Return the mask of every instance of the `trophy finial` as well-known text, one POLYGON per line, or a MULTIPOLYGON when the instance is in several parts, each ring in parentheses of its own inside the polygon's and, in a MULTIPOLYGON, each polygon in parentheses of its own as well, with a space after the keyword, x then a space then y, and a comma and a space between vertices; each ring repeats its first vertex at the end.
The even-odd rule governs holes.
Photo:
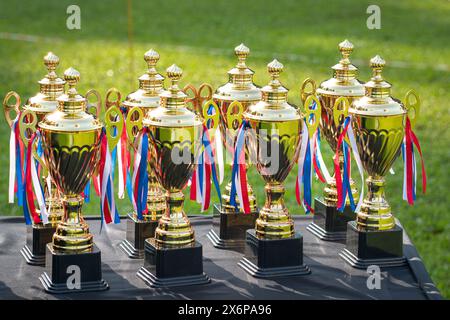
POLYGON ((151 74, 155 74, 156 72, 156 71, 155 67, 160 58, 160 55, 155 50, 151 49, 144 54, 144 59, 147 63, 148 67, 148 73, 151 74))
POLYGON ((242 42, 239 46, 235 47, 235 53, 239 60, 237 66, 239 69, 243 69, 246 68, 246 64, 245 62, 250 52, 250 49, 243 44, 242 42))
POLYGON ((381 56, 377 55, 371 59, 370 62, 370 67, 372 68, 373 72, 373 80, 377 82, 379 82, 383 80, 382 76, 381 75, 383 69, 386 64, 385 60, 381 57, 381 56))
POLYGON ((76 86, 80 79, 80 73, 75 69, 71 67, 67 69, 66 69, 64 73, 64 80, 68 83, 69 87, 68 93, 71 97, 76 95, 77 93, 75 86, 76 86))
POLYGON ((339 49, 343 57, 340 62, 345 65, 351 64, 350 63, 349 57, 353 50, 354 46, 351 42, 346 39, 340 43, 339 44, 339 49))
POLYGON ((267 69, 270 74, 272 78, 271 85, 277 87, 281 85, 278 78, 279 78, 280 73, 282 72, 284 67, 282 63, 281 63, 276 59, 275 59, 267 65, 267 69))
POLYGON ((48 78, 52 80, 53 80, 57 78, 55 71, 56 68, 59 64, 59 57, 52 53, 53 52, 48 52, 46 56, 44 58, 44 63, 48 71, 47 79, 48 78))
POLYGON ((178 82, 181 78, 183 73, 183 70, 175 64, 172 65, 166 69, 167 76, 171 81, 172 82, 171 86, 169 90, 174 93, 178 92, 180 90, 178 86, 178 82))

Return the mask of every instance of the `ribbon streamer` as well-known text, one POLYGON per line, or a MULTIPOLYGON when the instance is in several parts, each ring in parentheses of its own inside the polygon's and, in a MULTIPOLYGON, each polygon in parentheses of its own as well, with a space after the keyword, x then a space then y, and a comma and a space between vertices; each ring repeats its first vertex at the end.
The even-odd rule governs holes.
POLYGON ((136 139, 138 139, 138 147, 135 153, 134 165, 132 182, 133 190, 131 200, 135 211, 139 220, 143 220, 143 215, 148 212, 147 204, 148 186, 147 160, 148 158, 148 147, 149 149, 148 139, 147 128, 143 127, 142 131, 141 131, 136 139))
POLYGON ((403 200, 407 200, 409 205, 413 205, 416 198, 416 182, 417 178, 416 167, 416 159, 414 149, 415 145, 420 155, 421 162, 422 176, 422 191, 425 195, 426 189, 426 184, 427 180, 423 156, 419 141, 416 135, 414 134, 409 117, 407 117, 406 120, 404 141, 402 145, 402 152, 404 164, 403 194, 403 200))
POLYGON ((236 211, 239 211, 239 207, 242 209, 245 214, 249 214, 251 212, 247 186, 247 179, 245 161, 245 132, 248 127, 249 129, 249 124, 247 120, 243 120, 237 134, 236 144, 233 157, 232 176, 231 183, 230 200, 230 204, 235 207, 236 211), (239 206, 236 202, 236 194, 239 200, 239 206))
POLYGON ((300 147, 300 153, 298 161, 298 170, 295 191, 297 203, 302 206, 307 214, 311 212, 314 213, 314 211, 311 205, 312 203, 312 167, 311 146, 313 139, 309 137, 309 132, 307 126, 306 120, 303 119, 300 147), (301 191, 303 185, 303 200, 302 202, 301 191))

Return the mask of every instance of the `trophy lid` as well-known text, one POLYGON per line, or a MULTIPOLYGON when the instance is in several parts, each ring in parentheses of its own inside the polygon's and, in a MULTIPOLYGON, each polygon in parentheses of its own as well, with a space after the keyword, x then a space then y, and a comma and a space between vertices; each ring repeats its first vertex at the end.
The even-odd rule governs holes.
POLYGON ((354 96, 358 97, 364 95, 364 87, 362 82, 357 79, 356 80, 358 69, 350 62, 349 57, 352 52, 354 47, 353 44, 346 39, 343 42, 339 43, 339 49, 342 55, 342 59, 335 65, 332 68, 334 72, 333 77, 321 83, 317 91, 320 94, 347 96, 354 96))
POLYGON ((48 70, 48 74, 42 79, 38 82, 40 85, 40 92, 34 96, 28 99, 24 107, 25 110, 30 110, 39 113, 48 113, 54 111, 57 107, 57 103, 56 98, 61 95, 64 91, 64 87, 65 81, 58 77, 55 70, 59 63, 59 57, 52 53, 53 52, 48 52, 44 59, 44 63, 48 70))
POLYGON ((352 106, 350 107, 349 112, 363 115, 384 116, 405 114, 406 111, 401 101, 390 96, 391 84, 383 79, 381 73, 386 63, 378 54, 370 60, 370 66, 373 71, 373 75, 370 81, 369 81, 364 85, 365 89, 365 96, 358 100, 353 102, 352 106))
POLYGON ((58 109, 45 116, 44 120, 39 123, 39 127, 45 130, 63 132, 72 132, 97 130, 103 126, 101 122, 85 111, 87 102, 86 98, 78 93, 75 86, 76 86, 80 79, 80 73, 73 68, 69 68, 64 73, 64 79, 67 83, 69 87, 68 90, 57 98, 58 104, 58 109))
POLYGON ((129 94, 123 102, 123 106, 130 108, 137 106, 143 108, 155 108, 159 107, 160 99, 159 95, 164 91, 163 83, 164 77, 156 71, 156 65, 159 60, 160 56, 157 52, 151 49, 144 54, 144 59, 148 66, 148 71, 139 78, 139 89, 129 94))
POLYGON ((229 78, 229 82, 218 88, 213 96, 214 99, 228 101, 232 101, 236 100, 241 102, 250 101, 257 101, 261 99, 261 95, 260 88, 253 83, 253 78, 254 72, 246 66, 246 59, 250 52, 249 48, 242 44, 241 44, 235 48, 235 53, 238 58, 238 62, 235 68, 228 71, 229 78))
POLYGON ((288 89, 283 86, 279 80, 279 75, 283 70, 284 65, 275 59, 266 66, 271 77, 270 83, 261 89, 262 93, 262 100, 256 103, 249 105, 246 112, 244 114, 245 118, 252 120, 267 121, 281 121, 296 120, 300 119, 300 115, 295 107, 287 102, 288 89))
POLYGON ((186 107, 185 101, 187 96, 178 86, 178 82, 182 76, 183 70, 174 64, 166 69, 167 75, 171 82, 171 85, 168 90, 163 91, 160 95, 160 107, 150 111, 144 119, 143 124, 148 126, 167 127, 185 127, 201 125, 202 122, 200 117, 186 107))

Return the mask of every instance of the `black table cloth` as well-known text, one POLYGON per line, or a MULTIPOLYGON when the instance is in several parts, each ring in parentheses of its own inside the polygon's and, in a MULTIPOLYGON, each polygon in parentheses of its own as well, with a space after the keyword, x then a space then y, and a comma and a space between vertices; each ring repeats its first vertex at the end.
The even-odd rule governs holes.
POLYGON ((344 243, 326 242, 318 239, 305 229, 312 220, 310 216, 299 216, 294 218, 296 229, 304 235, 304 262, 311 268, 312 274, 304 276, 266 280, 253 278, 237 265, 242 255, 236 252, 215 249, 206 236, 211 226, 212 218, 207 216, 190 217, 196 233, 196 238, 203 246, 204 271, 213 279, 208 285, 162 289, 154 289, 146 286, 135 274, 142 265, 144 260, 130 260, 118 246, 125 235, 125 218, 119 225, 108 225, 99 235, 100 223, 99 219, 87 219, 96 244, 102 252, 102 264, 103 278, 108 282, 110 289, 102 292, 82 293, 74 293, 58 295, 47 294, 43 289, 38 278, 45 268, 27 265, 19 251, 25 243, 26 229, 22 219, 17 217, 0 217, 0 299, 241 299, 427 299, 441 299, 441 295, 431 280, 415 248, 405 233, 404 238, 404 252, 409 261, 407 266, 397 268, 381 269, 381 288, 370 290, 367 286, 368 273, 364 270, 355 269, 346 264, 337 254, 345 247, 344 243))

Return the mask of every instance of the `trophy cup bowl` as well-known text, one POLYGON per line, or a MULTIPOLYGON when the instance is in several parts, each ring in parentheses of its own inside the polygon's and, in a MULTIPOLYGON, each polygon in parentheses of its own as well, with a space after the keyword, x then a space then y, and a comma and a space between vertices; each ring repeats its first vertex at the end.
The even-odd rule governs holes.
POLYGON ((297 160, 299 152, 302 124, 301 115, 295 107, 287 102, 288 90, 282 86, 278 78, 283 69, 283 65, 275 59, 267 67, 272 79, 269 84, 262 89, 262 100, 255 104, 250 105, 244 116, 250 127, 248 131, 248 149, 251 159, 255 164, 257 170, 265 182, 266 202, 259 212, 259 216, 256 222, 255 229, 247 230, 246 238, 247 242, 245 256, 238 264, 254 277, 271 277, 291 275, 300 275, 309 273, 309 268, 303 264, 303 239, 300 233, 294 231, 294 224, 287 208, 284 203, 285 188, 283 183, 297 160))
MULTIPOLYGON (((235 53, 238 58, 238 62, 235 68, 231 69, 228 73, 229 77, 229 81, 218 88, 212 98, 219 108, 220 112, 219 128, 223 144, 225 148, 225 163, 231 167, 233 163, 233 156, 238 130, 242 122, 244 112, 250 104, 258 102, 261 98, 261 89, 253 83, 253 71, 247 67, 245 62, 250 50, 243 43, 235 48, 235 53)), ((213 226, 207 235, 215 248, 222 249, 229 249, 243 252, 245 245, 245 234, 246 230, 252 228, 258 216, 258 211, 255 194, 250 184, 246 183, 249 196, 250 213, 244 214, 242 209, 238 209, 238 214, 236 214, 237 209, 231 203, 230 193, 231 191, 231 182, 229 180, 222 195, 221 205, 215 204, 213 212, 213 226)), ((250 162, 246 154, 246 166, 248 170, 250 162)), ((239 203, 238 196, 234 202, 239 203)))
MULTIPOLYGON (((321 118, 319 123, 321 134, 325 138, 335 156, 339 136, 342 130, 342 125, 345 118, 348 114, 348 106, 353 102, 364 96, 364 85, 356 78, 358 70, 355 66, 351 64, 349 57, 353 50, 353 44, 347 40, 345 40, 338 44, 342 57, 338 64, 332 67, 334 73, 333 77, 321 83, 317 89, 314 81, 310 79, 306 79, 302 86, 302 97, 303 103, 308 94, 315 92, 322 106, 321 118), (313 89, 308 93, 305 89, 308 85, 313 89)), ((336 180, 333 174, 327 182, 323 192, 323 198, 316 198, 314 202, 315 210, 313 221, 307 228, 307 229, 322 240, 331 241, 338 241, 345 240, 347 222, 354 220, 356 215, 351 208, 349 199, 347 198, 345 207, 342 213, 337 211, 337 195, 336 180)), ((358 192, 355 186, 353 179, 350 179, 351 192, 354 199, 358 198, 358 192)), ((343 157, 342 150, 339 150, 339 164, 341 168, 341 173, 343 170, 343 157)))
MULTIPOLYGON (((148 183, 147 206, 148 212, 142 215, 142 220, 138 219, 137 212, 128 213, 126 238, 122 242, 120 246, 130 258, 139 259, 143 258, 144 254, 144 243, 147 238, 154 237, 156 228, 159 220, 165 211, 166 207, 166 201, 164 191, 158 181, 154 169, 156 164, 154 157, 150 157, 148 169, 148 183)), ((139 77, 139 89, 129 94, 122 104, 126 111, 126 116, 127 132, 131 147, 136 134, 142 127, 142 120, 151 111, 160 106, 160 99, 159 95, 164 91, 163 83, 164 77, 156 71, 156 65, 159 60, 160 56, 155 50, 151 49, 144 54, 144 59, 147 63, 148 69, 146 73, 139 77)))
POLYGON ((154 237, 145 240, 145 250, 144 265, 136 275, 151 287, 165 287, 185 285, 194 285, 207 283, 211 280, 203 273, 202 252, 202 247, 200 243, 196 242, 192 226, 183 209, 184 196, 182 191, 186 186, 196 166, 196 160, 200 152, 200 145, 202 130, 202 120, 197 114, 189 110, 185 104, 186 96, 178 86, 178 82, 182 75, 182 71, 177 65, 173 65, 167 69, 167 75, 171 82, 171 87, 161 94, 161 106, 147 114, 143 122, 147 129, 150 143, 149 151, 150 157, 154 157, 155 161, 154 169, 157 180, 166 191, 166 211, 160 219, 154 237), (182 261, 183 267, 179 266, 182 261))
MULTIPOLYGON (((58 223, 61 219, 63 215, 63 207, 57 190, 53 182, 47 183, 48 175, 44 169, 42 180, 44 181, 43 188, 45 195, 46 208, 48 213, 48 224, 38 223, 33 222, 33 224, 27 228, 27 238, 25 246, 20 251, 27 263, 31 265, 45 265, 45 258, 46 244, 51 241, 54 232, 58 223)), ((28 136, 26 131, 32 121, 42 121, 46 115, 56 110, 58 103, 56 99, 64 92, 64 87, 65 81, 57 76, 55 70, 59 63, 59 57, 49 51, 43 59, 48 72, 46 76, 38 82, 40 86, 40 91, 35 95, 29 98, 23 108, 24 111, 30 111, 35 115, 36 119, 32 119, 30 115, 24 117, 20 117, 18 124, 22 139, 26 145, 28 142, 28 136)), ((3 103, 5 115, 9 125, 11 127, 13 121, 9 113, 14 110, 18 115, 20 108, 20 96, 16 93, 12 91, 6 95, 3 103), (15 99, 15 105, 10 105, 9 100, 14 97, 15 99)))
POLYGON ((373 77, 366 85, 366 96, 354 102, 348 112, 353 116, 352 123, 358 149, 363 166, 369 177, 366 179, 368 192, 357 215, 356 221, 349 222, 347 229, 347 247, 339 254, 353 266, 359 268, 365 268, 372 263, 382 266, 400 266, 405 264, 406 260, 403 254, 403 230, 396 222, 391 212, 391 208, 385 197, 384 189, 385 181, 384 177, 399 155, 404 136, 404 129, 407 111, 402 102, 389 96, 391 85, 382 78, 381 73, 385 65, 385 61, 380 56, 376 56, 370 60, 370 65, 373 70, 373 77))
POLYGON ((62 196, 64 215, 57 227, 51 243, 47 244, 46 263, 46 272, 39 278, 46 291, 54 293, 63 293, 72 291, 67 285, 67 277, 71 274, 64 271, 75 262, 83 276, 78 291, 91 291, 106 290, 108 286, 101 276, 101 255, 99 249, 93 244, 93 237, 82 215, 82 207, 84 200, 81 194, 97 167, 100 157, 100 140, 103 124, 92 115, 86 112, 86 98, 78 94, 75 87, 80 77, 79 72, 71 67, 65 71, 64 76, 69 88, 66 94, 61 95, 58 99, 58 110, 47 115, 38 125, 41 131, 44 150, 44 161, 51 177, 62 196))

